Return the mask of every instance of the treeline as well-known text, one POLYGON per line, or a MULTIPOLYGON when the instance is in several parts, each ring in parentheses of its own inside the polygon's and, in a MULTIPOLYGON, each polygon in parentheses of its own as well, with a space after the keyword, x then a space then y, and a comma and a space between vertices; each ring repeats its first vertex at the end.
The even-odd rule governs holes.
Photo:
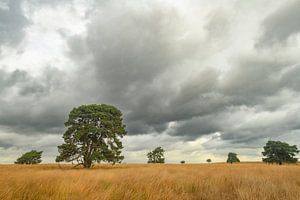
MULTIPOLYGON (((91 105, 83 105, 73 109, 69 114, 67 122, 65 122, 66 130, 63 135, 64 143, 58 146, 58 150, 59 154, 56 158, 55 162, 75 162, 85 168, 90 168, 94 163, 106 162, 114 164, 117 163, 121 163, 124 158, 121 154, 123 148, 121 138, 127 134, 123 120, 121 111, 114 106, 103 104, 93 104, 91 105)), ((279 141, 268 141, 264 147, 264 149, 262 161, 268 163, 275 163, 280 165, 284 163, 295 163, 299 160, 295 157, 299 152, 296 145, 290 145, 287 143, 279 141)), ((42 151, 33 150, 26 153, 16 160, 15 164, 36 164, 41 163, 42 151)), ((164 155, 165 151, 162 147, 158 147, 147 154, 148 163, 165 163, 165 159, 164 155)), ((240 162, 240 161, 236 153, 229 152, 226 162, 229 163, 240 162)), ((209 163, 213 161, 209 157, 206 161, 209 163)), ((179 163, 184 164, 184 159, 179 163)))

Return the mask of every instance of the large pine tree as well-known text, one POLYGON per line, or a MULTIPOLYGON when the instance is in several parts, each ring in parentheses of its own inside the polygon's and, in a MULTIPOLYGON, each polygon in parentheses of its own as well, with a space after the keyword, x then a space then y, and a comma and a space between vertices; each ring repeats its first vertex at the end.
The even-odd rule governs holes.
POLYGON ((86 168, 90 168, 95 161, 99 163, 102 161, 113 163, 121 162, 125 158, 121 155, 122 143, 120 140, 126 133, 125 126, 122 121, 122 112, 113 106, 104 104, 98 105, 92 104, 94 105, 83 105, 77 108, 75 108, 70 112, 68 121, 65 124, 67 129, 63 136, 64 143, 58 147, 59 154, 56 159, 56 162, 66 161, 65 162, 77 161, 78 165, 82 165, 86 168))

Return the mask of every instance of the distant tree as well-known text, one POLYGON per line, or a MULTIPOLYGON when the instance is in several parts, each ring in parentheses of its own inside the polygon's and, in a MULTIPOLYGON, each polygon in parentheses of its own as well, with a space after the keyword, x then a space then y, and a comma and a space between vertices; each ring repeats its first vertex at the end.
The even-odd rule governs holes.
POLYGON ((206 163, 209 163, 213 161, 210 159, 205 160, 208 162, 206 163))
POLYGON ((65 124, 67 129, 63 136, 64 143, 58 147, 59 154, 56 159, 56 162, 71 162, 76 161, 79 165, 83 165, 84 168, 90 168, 94 162, 99 162, 103 161, 115 164, 122 161, 124 157, 121 155, 122 143, 120 140, 126 133, 125 126, 122 122, 122 112, 113 106, 104 104, 98 105, 92 104, 94 105, 83 105, 73 109, 70 113, 68 120, 65 124))
POLYGON ((183 160, 179 163, 184 164, 185 164, 185 161, 183 160))
POLYGON ((279 141, 268 141, 264 147, 264 152, 262 152, 263 156, 267 157, 266 158, 262 158, 263 162, 270 163, 276 163, 280 165, 281 165, 284 163, 296 163, 298 160, 298 158, 294 158, 299 152, 296 145, 290 145, 287 143, 279 141))
POLYGON ((37 164, 42 162, 41 158, 43 151, 39 151, 33 150, 25 153, 15 161, 15 164, 37 164))
POLYGON ((236 153, 229 152, 228 154, 227 163, 231 163, 232 164, 234 162, 240 162, 240 160, 238 158, 236 153))
POLYGON ((148 163, 163 163, 165 162, 164 153, 165 152, 161 147, 157 147, 157 148, 147 154, 148 159, 148 163))

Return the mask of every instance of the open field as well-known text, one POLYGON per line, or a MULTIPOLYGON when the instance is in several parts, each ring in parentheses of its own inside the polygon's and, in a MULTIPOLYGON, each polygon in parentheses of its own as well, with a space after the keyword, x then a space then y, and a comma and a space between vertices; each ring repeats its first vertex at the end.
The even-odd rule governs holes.
POLYGON ((61 169, 56 165, 23 166, 17 165, 0 165, 0 200, 12 199, 16 200, 21 199, 27 200, 44 199, 67 199, 71 200, 92 199, 124 199, 129 200, 134 199, 138 200, 149 199, 168 199, 177 200, 186 199, 209 200, 229 199, 252 200, 300 200, 300 165, 294 165, 279 166, 273 165, 246 163, 240 164, 207 164, 191 165, 187 164, 183 165, 143 165, 137 164, 110 166, 111 165, 100 165, 90 170, 80 169, 72 169, 70 165, 63 165, 61 169))

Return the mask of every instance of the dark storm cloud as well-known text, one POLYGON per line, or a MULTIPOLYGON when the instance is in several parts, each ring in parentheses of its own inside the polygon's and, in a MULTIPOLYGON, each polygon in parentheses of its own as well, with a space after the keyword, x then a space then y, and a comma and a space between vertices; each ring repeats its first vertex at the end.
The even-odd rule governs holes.
POLYGON ((101 81, 107 84, 110 90, 109 93, 113 94, 122 95, 130 89, 135 90, 136 87, 143 87, 151 84, 155 78, 169 68, 181 63, 176 63, 173 58, 178 57, 175 61, 180 61, 189 55, 184 52, 180 52, 180 48, 186 49, 184 44, 175 42, 181 36, 178 30, 180 22, 176 19, 178 18, 175 11, 156 7, 138 10, 118 8, 108 8, 104 13, 99 14, 89 27, 87 42, 90 51, 94 58, 95 70, 101 81), (111 10, 113 9, 113 14, 110 14, 111 10))
POLYGON ((19 43, 25 35, 24 28, 29 24, 29 20, 24 16, 22 8, 22 0, 8 0, 4 2, 5 7, 1 8, 0 6, 0 48, 2 44, 3 45, 15 45, 19 43))
POLYGON ((221 88, 223 92, 227 95, 233 96, 236 100, 241 102, 239 103, 249 104, 249 105, 258 103, 263 98, 267 96, 274 95, 277 91, 281 89, 280 84, 281 79, 280 75, 283 70, 287 68, 294 63, 292 61, 283 59, 274 59, 268 56, 263 55, 255 54, 256 55, 243 57, 239 58, 231 69, 226 75, 222 83, 221 88))
POLYGON ((133 128, 129 121, 129 126, 130 131, 138 131, 136 127, 141 127, 140 131, 150 129, 158 130, 163 128, 169 120, 164 118, 170 118, 172 108, 167 105, 173 89, 167 85, 173 81, 169 73, 176 67, 182 65, 184 61, 192 57, 196 46, 189 44, 190 41, 180 40, 185 31, 182 28, 182 22, 177 13, 173 8, 163 8, 159 7, 155 4, 150 4, 140 8, 132 8, 122 3, 112 3, 101 9, 92 21, 88 28, 88 36, 84 39, 77 36, 73 37, 69 42, 71 49, 71 57, 79 61, 81 57, 91 57, 89 64, 82 67, 83 73, 93 72, 92 78, 98 80, 98 84, 94 86, 93 91, 101 93, 101 99, 105 102, 109 102, 115 104, 128 111, 127 119, 135 124, 133 128), (169 80, 162 80, 162 76, 167 76, 169 80), (84 49, 86 49, 86 54, 82 54, 84 49), (137 125, 138 120, 141 124, 137 125))
POLYGON ((210 113, 222 108, 228 99, 213 91, 218 85, 218 72, 212 68, 198 66, 204 69, 196 73, 181 84, 175 83, 181 79, 175 76, 179 67, 189 69, 185 62, 191 59, 197 59, 194 53, 200 50, 195 44, 199 41, 192 42, 190 38, 182 39, 184 32, 182 19, 173 8, 161 8, 153 4, 147 4, 147 8, 135 9, 112 4, 99 12, 89 26, 87 39, 76 36, 69 40, 69 45, 71 49, 71 57, 77 61, 83 57, 91 57, 91 61, 83 66, 81 75, 88 71, 94 74, 88 77, 98 81, 97 85, 93 86, 92 92, 101 94, 100 100, 114 104, 122 108, 126 113, 126 120, 130 134, 143 134, 151 132, 163 132, 170 121, 179 121, 189 119, 193 117, 210 113))
POLYGON ((221 130, 222 130, 218 121, 217 116, 213 115, 206 115, 202 117, 192 118, 192 119, 179 122, 177 126, 174 130, 169 132, 170 136, 171 135, 183 136, 185 140, 193 140, 198 137, 204 135, 206 135, 217 132, 221 130))
MULTIPOLYGON (((181 113, 195 113, 195 115, 190 115, 178 120, 178 124, 174 129, 170 131, 170 135, 181 135, 188 140, 193 140, 200 136, 219 132, 223 133, 221 139, 230 141, 234 143, 249 143, 253 144, 263 138, 273 138, 287 132, 299 129, 299 120, 295 111, 299 109, 299 105, 294 103, 295 96, 289 96, 290 94, 299 95, 298 81, 299 71, 299 65, 294 63, 296 61, 281 59, 276 60, 266 56, 257 55, 253 56, 239 57, 221 80, 217 81, 217 79, 206 76, 207 79, 198 79, 197 84, 203 86, 206 82, 208 91, 203 90, 197 91, 196 85, 190 88, 193 92, 191 96, 185 93, 178 95, 184 99, 177 104, 178 107, 184 108, 186 104, 190 104, 190 110, 186 110, 181 113), (288 107, 289 103, 296 107, 292 108, 288 107), (204 95, 209 98, 201 99, 204 95), (203 112, 198 112, 202 109, 203 112), (214 95, 208 96, 212 93, 214 95)), ((188 80, 192 83, 192 79, 188 80)))
POLYGON ((1 88, 0 93, 7 98, 1 98, 0 103, 1 104, 0 111, 0 125, 6 128, 6 131, 28 134, 32 134, 44 132, 49 133, 57 133, 62 130, 63 124, 68 107, 63 107, 67 105, 64 102, 64 97, 60 90, 62 86, 62 81, 59 77, 63 77, 64 73, 54 68, 48 68, 45 69, 41 75, 37 77, 33 77, 25 71, 17 70, 10 72, 2 70, 0 72, 1 76, 0 77, 1 88), (59 95, 61 95, 61 99, 59 95))
MULTIPOLYGON (((180 121, 207 114, 214 112, 222 108, 223 105, 226 104, 226 98, 220 98, 219 94, 211 92, 214 89, 216 89, 217 81, 217 72, 212 69, 206 69, 190 78, 179 85, 176 90, 166 89, 167 85, 160 88, 165 88, 165 90, 172 90, 172 93, 165 93, 158 89, 148 91, 147 98, 146 99, 140 98, 140 101, 136 102, 138 104, 131 108, 135 110, 128 114, 128 121, 131 126, 132 120, 135 125, 138 120, 140 123, 148 125, 156 130, 158 125, 161 127, 166 127, 166 123, 174 121, 180 121)), ((144 132, 140 130, 139 132, 144 132)))
POLYGON ((263 28, 263 34, 260 39, 257 45, 260 46, 271 45, 280 42, 284 42, 291 36, 298 34, 300 31, 300 2, 296 0, 291 0, 293 1, 287 1, 286 5, 284 5, 266 18, 262 24, 263 28))
MULTIPOLYGON (((282 58, 273 59, 271 55, 254 52, 253 55, 240 56, 231 63, 232 67, 224 74, 211 67, 204 66, 199 62, 197 72, 182 79, 175 75, 180 72, 179 68, 184 66, 183 77, 189 70, 188 60, 199 60, 200 58, 195 52, 202 53, 201 49, 191 41, 204 45, 209 49, 209 44, 200 42, 192 38, 181 39, 184 34, 184 22, 180 15, 172 8, 168 7, 163 9, 155 4, 148 4, 139 9, 123 4, 110 3, 101 8, 93 18, 88 27, 87 37, 75 36, 69 40, 70 57, 82 64, 85 59, 80 74, 83 81, 89 80, 92 85, 86 87, 89 93, 100 93, 96 99, 100 102, 106 102, 119 106, 124 112, 129 134, 145 134, 153 132, 161 133, 167 130, 169 122, 178 122, 177 126, 168 134, 182 136, 188 140, 192 140, 200 136, 222 131, 222 139, 242 142, 270 136, 275 129, 279 133, 283 129, 277 129, 277 124, 270 124, 276 128, 265 131, 264 127, 249 126, 241 128, 235 128, 235 119, 230 118, 231 114, 235 116, 240 113, 239 108, 245 106, 250 109, 260 107, 256 112, 263 112, 273 105, 262 105, 267 97, 278 95, 283 89, 294 90, 298 81, 291 77, 297 67, 291 68, 296 61, 282 58)), ((203 28, 209 32, 208 37, 213 38, 224 37, 221 33, 224 27, 229 28, 226 12, 222 14, 213 14, 210 20, 203 28)), ((285 127, 292 130, 292 126, 285 127)))
POLYGON ((269 55, 261 55, 255 54, 255 56, 240 57, 232 68, 228 72, 220 85, 220 90, 225 95, 234 98, 234 102, 238 105, 258 105, 263 104, 265 98, 275 96, 277 96, 279 92, 285 89, 299 92, 299 86, 300 82, 299 78, 300 68, 299 61, 291 59, 282 58, 280 57, 274 58, 269 55))

